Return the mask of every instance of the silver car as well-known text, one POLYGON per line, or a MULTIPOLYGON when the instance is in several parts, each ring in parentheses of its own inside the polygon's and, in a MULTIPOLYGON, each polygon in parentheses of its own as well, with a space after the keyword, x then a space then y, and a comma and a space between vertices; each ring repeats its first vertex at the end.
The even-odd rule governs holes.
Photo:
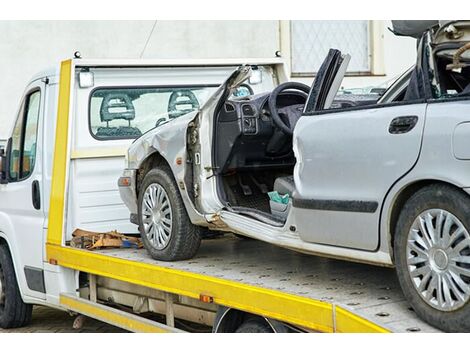
POLYGON ((128 152, 128 165, 119 181, 121 195, 139 226, 145 247, 156 260, 185 260, 195 255, 202 237, 209 231, 230 232, 306 253, 386 266, 395 266, 404 294, 414 309, 426 322, 446 331, 470 331, 470 29, 470 21, 454 21, 421 30, 415 66, 404 74, 379 100, 371 99, 367 103, 335 98, 350 57, 332 49, 319 70, 312 87, 288 81, 268 93, 235 97, 231 93, 249 78, 253 68, 246 66, 237 69, 199 111, 190 113, 152 130, 133 143, 128 152))

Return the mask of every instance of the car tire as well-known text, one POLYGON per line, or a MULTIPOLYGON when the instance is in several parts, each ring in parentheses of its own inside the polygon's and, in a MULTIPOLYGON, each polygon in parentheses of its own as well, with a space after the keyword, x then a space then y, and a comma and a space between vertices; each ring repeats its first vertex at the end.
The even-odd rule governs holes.
POLYGON ((32 313, 32 305, 23 303, 18 286, 13 264, 8 248, 4 245, 0 245, 0 328, 6 329, 23 327, 31 321, 32 313))
POLYGON ((396 269, 399 282, 405 297, 419 317, 436 328, 449 332, 470 332, 470 326, 470 207, 470 197, 462 191, 451 186, 436 184, 423 188, 413 195, 405 204, 399 216, 394 238, 394 253, 396 269))
POLYGON ((270 326, 265 319, 258 317, 253 317, 255 318, 250 318, 244 322, 239 326, 235 332, 238 333, 274 333, 273 329, 270 326))
POLYGON ((190 220, 173 176, 171 170, 167 167, 152 170, 146 174, 139 191, 138 204, 138 212, 139 228, 144 246, 152 257, 157 260, 168 261, 174 261, 190 259, 196 254, 201 242, 201 228, 192 224, 190 220), (153 194, 157 200, 153 204, 149 201, 153 194))

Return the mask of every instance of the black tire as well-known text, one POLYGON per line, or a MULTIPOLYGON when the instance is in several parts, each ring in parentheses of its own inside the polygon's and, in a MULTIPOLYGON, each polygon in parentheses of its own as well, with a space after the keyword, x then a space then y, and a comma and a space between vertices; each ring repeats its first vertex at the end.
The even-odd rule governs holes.
POLYGON ((6 246, 0 244, 0 280, 2 280, 3 294, 0 298, 0 328, 6 329, 23 327, 31 321, 32 313, 32 305, 24 303, 21 297, 11 257, 9 251, 6 246))
POLYGON ((235 332, 238 333, 274 333, 273 329, 271 328, 265 319, 258 317, 253 317, 255 318, 250 318, 240 325, 235 332))
POLYGON ((143 243, 150 255, 156 260, 171 261, 185 260, 194 257, 201 243, 201 228, 192 224, 190 220, 173 176, 171 170, 167 167, 160 167, 162 168, 152 170, 146 174, 139 191, 138 204, 138 215, 139 227, 143 243), (163 187, 168 196, 169 201, 172 213, 172 222, 171 233, 168 245, 162 249, 158 249, 153 246, 145 234, 143 223, 142 210, 142 203, 145 190, 152 184, 157 184, 163 187))
POLYGON ((397 274, 401 288, 406 298, 419 317, 428 323, 439 329, 449 332, 470 332, 470 302, 468 301, 461 307, 452 311, 444 311, 432 306, 426 302, 416 290, 408 270, 406 254, 406 249, 408 238, 408 234, 416 218, 425 211, 433 209, 441 209, 450 213, 458 219, 468 231, 470 228, 470 197, 462 191, 450 186, 435 184, 423 188, 417 192, 407 201, 402 210, 399 217, 394 236, 394 255, 397 274))

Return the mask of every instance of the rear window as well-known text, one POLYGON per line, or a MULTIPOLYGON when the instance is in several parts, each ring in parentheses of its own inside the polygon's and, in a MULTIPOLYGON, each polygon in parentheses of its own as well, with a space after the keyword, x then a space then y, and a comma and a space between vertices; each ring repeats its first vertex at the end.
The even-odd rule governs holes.
POLYGON ((149 130, 190 112, 199 109, 216 90, 217 86, 194 86, 192 87, 158 87, 154 88, 142 87, 110 88, 100 88, 93 91, 90 102, 90 132, 96 139, 136 139, 149 130))

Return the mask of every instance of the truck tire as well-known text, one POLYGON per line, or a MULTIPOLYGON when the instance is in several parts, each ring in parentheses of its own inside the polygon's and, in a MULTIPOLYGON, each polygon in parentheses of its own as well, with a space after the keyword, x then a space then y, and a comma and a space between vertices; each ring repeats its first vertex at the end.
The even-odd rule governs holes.
POLYGON ((168 167, 164 167, 152 170, 146 174, 139 191, 138 204, 138 210, 139 228, 144 246, 153 258, 157 260, 168 261, 173 261, 189 259, 195 255, 201 243, 201 228, 192 224, 187 213, 171 171, 168 167))
POLYGON ((423 188, 416 193, 406 202, 399 216, 394 238, 394 252, 397 275, 402 289, 405 296, 419 317, 428 323, 439 329, 449 332, 470 332, 470 197, 462 191, 447 185, 435 184, 423 188))
POLYGON ((31 321, 32 311, 32 305, 24 303, 21 297, 11 257, 9 252, 6 246, 0 244, 0 328, 6 329, 23 327, 31 321))
POLYGON ((238 333, 274 333, 273 329, 268 324, 265 319, 258 317, 252 317, 254 318, 250 318, 240 325, 235 332, 238 333))

